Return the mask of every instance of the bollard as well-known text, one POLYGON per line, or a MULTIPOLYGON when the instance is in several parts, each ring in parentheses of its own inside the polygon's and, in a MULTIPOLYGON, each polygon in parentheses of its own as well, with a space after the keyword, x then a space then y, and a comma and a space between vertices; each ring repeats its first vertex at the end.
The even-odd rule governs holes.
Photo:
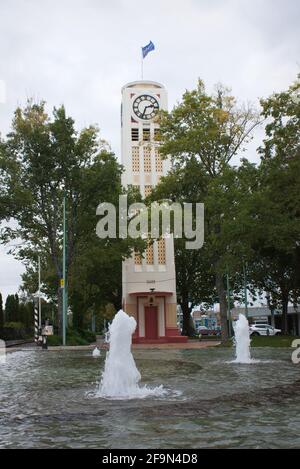
POLYGON ((39 318, 38 303, 35 298, 34 305, 34 340, 36 345, 38 345, 39 335, 39 326, 38 322, 39 318))

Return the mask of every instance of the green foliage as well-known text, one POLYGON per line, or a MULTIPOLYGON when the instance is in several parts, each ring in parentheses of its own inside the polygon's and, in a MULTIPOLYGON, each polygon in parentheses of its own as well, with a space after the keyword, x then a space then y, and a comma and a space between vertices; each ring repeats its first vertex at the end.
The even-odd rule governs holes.
POLYGON ((210 177, 214 177, 224 169, 236 153, 242 150, 243 146, 251 136, 251 131, 259 122, 259 115, 249 106, 239 106, 235 98, 229 94, 229 90, 222 85, 218 85, 216 93, 211 95, 207 94, 203 81, 199 80, 196 89, 185 92, 180 103, 169 113, 163 112, 160 119, 162 144, 160 151, 165 156, 170 155, 177 164, 184 164, 191 158, 195 158, 200 162, 204 170, 210 177))
POLYGON ((6 299, 5 308, 5 318, 6 322, 13 321, 18 321, 19 319, 19 299, 17 294, 13 295, 8 295, 6 299))
POLYGON ((75 346, 88 345, 89 343, 89 342, 74 331, 75 332, 69 332, 71 333, 67 334, 67 345, 70 346, 75 346))
POLYGON ((3 303, 2 295, 0 292, 0 331, 2 330, 4 322, 4 318, 3 303))
POLYGON ((9 321, 4 323, 4 327, 8 328, 17 329, 21 329, 25 326, 24 325, 22 322, 10 321, 9 321))
POLYGON ((55 324, 60 328, 61 323, 62 293, 60 286, 60 280, 62 276, 62 207, 64 195, 67 200, 67 232, 68 246, 67 255, 68 287, 70 304, 72 308, 76 325, 82 327, 84 317, 89 308, 99 309, 108 302, 120 305, 121 267, 121 260, 130 254, 132 248, 130 240, 100 240, 96 235, 95 230, 98 219, 95 208, 102 202, 110 202, 117 206, 118 196, 122 193, 121 180, 122 169, 106 144, 99 139, 98 128, 91 126, 80 131, 76 131, 73 119, 67 116, 64 107, 54 108, 52 117, 46 113, 44 102, 38 103, 28 102, 24 109, 18 108, 15 113, 12 125, 12 131, 0 144, 1 172, 1 182, 5 196, 11 201, 5 216, 14 218, 18 223, 16 228, 5 226, 1 233, 2 242, 7 242, 21 238, 23 244, 13 249, 13 254, 25 263, 26 271, 23 277, 23 290, 28 293, 35 293, 37 288, 37 272, 38 254, 41 258, 43 291, 57 306, 58 313, 55 324))
POLYGON ((24 324, 20 322, 5 322, 1 334, 1 339, 8 340, 32 339, 33 333, 32 329, 30 328, 26 328, 24 324))
MULTIPOLYGON (((74 346, 87 345, 96 341, 96 336, 91 331, 85 330, 76 331, 76 330, 69 328, 67 331, 67 345, 70 346, 74 346)), ((47 341, 48 345, 51 346, 57 346, 62 345, 62 340, 61 336, 55 335, 51 336, 48 336, 47 341)))
POLYGON ((49 336, 47 338, 47 342, 48 346, 57 346, 62 345, 62 340, 61 336, 55 335, 49 336))
POLYGON ((13 295, 8 295, 5 306, 5 318, 6 322, 18 322, 22 323, 24 327, 28 328, 33 327, 33 303, 29 301, 25 302, 19 300, 19 298, 17 294, 13 295))
POLYGON ((251 347, 286 347, 290 348, 292 344, 292 342, 298 337, 294 336, 290 336, 284 335, 286 336, 273 336, 269 337, 263 336, 256 336, 251 339, 251 347))
MULTIPOLYGON (((178 295, 183 311, 183 334, 191 335, 189 316, 192 306, 201 302, 211 304, 218 298, 220 305, 223 341, 227 338, 227 305, 224 280, 224 274, 229 270, 229 259, 240 265, 241 256, 244 249, 242 242, 238 242, 232 237, 237 229, 232 227, 235 214, 238 214, 241 207, 241 200, 245 200, 250 190, 251 182, 245 183, 245 174, 229 166, 230 159, 243 149, 250 137, 253 129, 259 122, 259 116, 251 107, 240 106, 224 87, 219 86, 216 94, 207 95, 203 82, 199 81, 195 90, 185 92, 181 102, 169 113, 163 112, 160 117, 162 144, 159 151, 165 156, 171 156, 173 163, 173 170, 162 180, 152 196, 157 200, 165 197, 177 202, 205 203, 205 245, 198 251, 186 251, 181 242, 175 242, 176 268, 178 295), (229 256, 230 249, 239 254, 229 256)), ((246 163, 242 169, 249 174, 254 169, 249 165, 246 169, 246 163)))
MULTIPOLYGON (((256 336, 251 338, 251 346, 252 348, 259 347, 271 347, 286 348, 290 348, 292 344, 293 341, 298 338, 299 339, 300 337, 295 336, 281 335, 277 336, 256 336)), ((233 341, 231 340, 226 341, 228 342, 222 343, 221 347, 233 347, 233 341)))
POLYGON ((266 136, 263 146, 259 149, 261 156, 261 164, 259 168, 258 188, 256 196, 251 199, 256 212, 256 218, 253 224, 254 231, 253 236, 253 247, 255 255, 249 265, 250 275, 254 288, 266 291, 269 296, 269 307, 281 307, 283 314, 283 333, 288 334, 287 310, 289 301, 297 305, 300 295, 300 270, 299 266, 300 254, 300 191, 300 85, 299 80, 286 91, 274 94, 270 98, 261 101, 263 109, 263 116, 268 119, 266 127, 266 136))
POLYGON ((184 94, 182 101, 169 113, 162 113, 160 120, 162 145, 161 150, 164 156, 171 155, 174 164, 171 173, 163 179, 152 195, 156 200, 167 198, 173 201, 203 202, 205 206, 205 242, 201 251, 188 253, 183 249, 175 249, 178 297, 186 300, 182 302, 187 330, 191 304, 214 302, 216 297, 220 304, 223 342, 227 336, 227 301, 225 289, 225 274, 229 275, 233 298, 243 302, 243 269, 246 268, 248 285, 253 294, 264 291, 268 293, 270 307, 281 306, 285 320, 283 327, 287 333, 287 306, 289 301, 297 305, 300 295, 300 222, 299 218, 300 194, 300 102, 299 95, 300 85, 298 81, 285 92, 275 94, 262 102, 262 118, 267 118, 266 135, 263 146, 259 150, 262 158, 260 166, 252 165, 244 158, 238 168, 229 165, 231 157, 241 151, 248 140, 252 129, 259 123, 259 116, 250 108, 238 107, 234 98, 230 96, 221 87, 216 95, 207 95, 203 83, 199 82, 197 89, 184 94))
MULTIPOLYGON (((251 107, 240 106, 223 86, 210 96, 200 80, 195 90, 185 92, 181 102, 169 113, 163 112, 160 117, 161 132, 161 154, 173 158, 172 170, 153 191, 151 200, 167 199, 178 202, 205 203, 205 243, 202 249, 187 251, 184 246, 185 240, 175 239, 176 270, 178 297, 184 312, 184 334, 191 334, 189 317, 192 306, 201 303, 208 305, 220 301, 223 341, 227 336, 225 275, 229 274, 230 284, 234 299, 243 301, 243 269, 245 265, 251 292, 268 292, 270 306, 282 307, 285 320, 284 331, 287 332, 287 302, 298 303, 300 295, 300 139, 300 117, 299 80, 287 90, 262 101, 262 114, 260 118, 251 107), (241 152, 262 117, 266 120, 266 137, 260 150, 261 162, 257 167, 244 159, 238 168, 230 166, 231 158, 241 152)), ((92 313, 102 324, 108 304, 115 310, 121 305, 121 260, 127 257, 135 246, 143 251, 145 243, 129 240, 100 240, 94 231, 97 223, 96 206, 104 201, 118 205, 118 197, 123 191, 121 184, 122 169, 108 147, 99 140, 98 130, 93 126, 76 132, 74 121, 66 115, 64 107, 54 110, 51 117, 45 112, 45 103, 36 104, 29 102, 25 109, 16 109, 11 132, 0 144, 0 217, 15 218, 18 223, 17 228, 5 227, 1 234, 2 241, 7 242, 22 238, 23 244, 14 250, 14 255, 26 263, 26 271, 23 277, 23 288, 25 292, 35 293, 37 282, 37 254, 41 255, 43 278, 43 289, 59 312, 56 323, 59 327, 61 304, 61 290, 58 285, 62 272, 62 199, 67 195, 68 279, 69 302, 73 313, 73 324, 81 333, 69 332, 71 342, 90 340, 81 330, 89 326, 92 313)), ((32 305, 19 303, 17 296, 10 295, 5 304, 6 321, 22 321, 27 327, 32 325, 32 305)), ((129 204, 140 197, 131 186, 128 190, 129 204)), ((1 304, 0 300, 0 328, 1 324, 1 304)))
POLYGON ((19 307, 19 318, 22 323, 28 328, 33 327, 34 323, 34 307, 33 302, 25 302, 27 303, 20 302, 19 307))
POLYGON ((78 331, 77 329, 78 334, 89 343, 92 343, 96 341, 96 334, 89 330, 87 330, 79 329, 78 331))

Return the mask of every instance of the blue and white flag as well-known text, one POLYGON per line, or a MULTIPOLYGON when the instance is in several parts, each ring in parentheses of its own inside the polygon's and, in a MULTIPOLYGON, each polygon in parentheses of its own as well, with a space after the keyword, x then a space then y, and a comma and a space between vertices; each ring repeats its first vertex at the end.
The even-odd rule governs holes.
POLYGON ((152 41, 150 41, 146 46, 142 47, 142 54, 143 58, 145 58, 149 52, 155 49, 155 47, 152 41))

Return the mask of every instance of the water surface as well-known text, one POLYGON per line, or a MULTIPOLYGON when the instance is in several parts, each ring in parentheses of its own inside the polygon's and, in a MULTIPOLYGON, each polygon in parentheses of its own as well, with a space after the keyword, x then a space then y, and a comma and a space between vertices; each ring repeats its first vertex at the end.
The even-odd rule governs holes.
POLYGON ((134 350, 134 358, 142 376, 142 385, 146 384, 152 387, 162 385, 169 390, 166 396, 127 400, 111 400, 94 397, 104 364, 105 352, 96 360, 88 351, 46 351, 25 349, 7 355, 7 363, 0 366, 0 448, 208 448, 300 448, 300 366, 291 363, 291 349, 274 349, 270 348, 252 349, 251 354, 253 358, 261 361, 246 365, 229 363, 234 356, 234 350, 210 348, 206 350, 134 350))

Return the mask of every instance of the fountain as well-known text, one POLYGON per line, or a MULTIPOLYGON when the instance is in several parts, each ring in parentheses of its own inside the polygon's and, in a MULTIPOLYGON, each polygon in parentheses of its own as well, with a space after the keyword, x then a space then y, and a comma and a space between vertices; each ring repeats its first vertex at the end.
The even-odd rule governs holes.
POLYGON ((100 357, 101 355, 101 353, 98 347, 96 346, 93 351, 92 354, 93 357, 96 358, 100 357))
POLYGON ((146 397, 150 395, 155 396, 160 396, 166 394, 166 390, 161 386, 151 389, 146 386, 140 387, 138 384, 141 378, 141 376, 136 366, 131 350, 132 335, 136 327, 136 322, 134 318, 129 316, 121 309, 115 316, 109 328, 109 350, 107 353, 104 370, 97 395, 102 397, 117 398, 121 399, 140 398, 146 397))
POLYGON ((236 322, 234 329, 235 336, 236 356, 235 363, 250 363, 252 362, 250 354, 250 342, 251 342, 249 330, 249 324, 247 318, 243 314, 239 314, 239 318, 236 322))

